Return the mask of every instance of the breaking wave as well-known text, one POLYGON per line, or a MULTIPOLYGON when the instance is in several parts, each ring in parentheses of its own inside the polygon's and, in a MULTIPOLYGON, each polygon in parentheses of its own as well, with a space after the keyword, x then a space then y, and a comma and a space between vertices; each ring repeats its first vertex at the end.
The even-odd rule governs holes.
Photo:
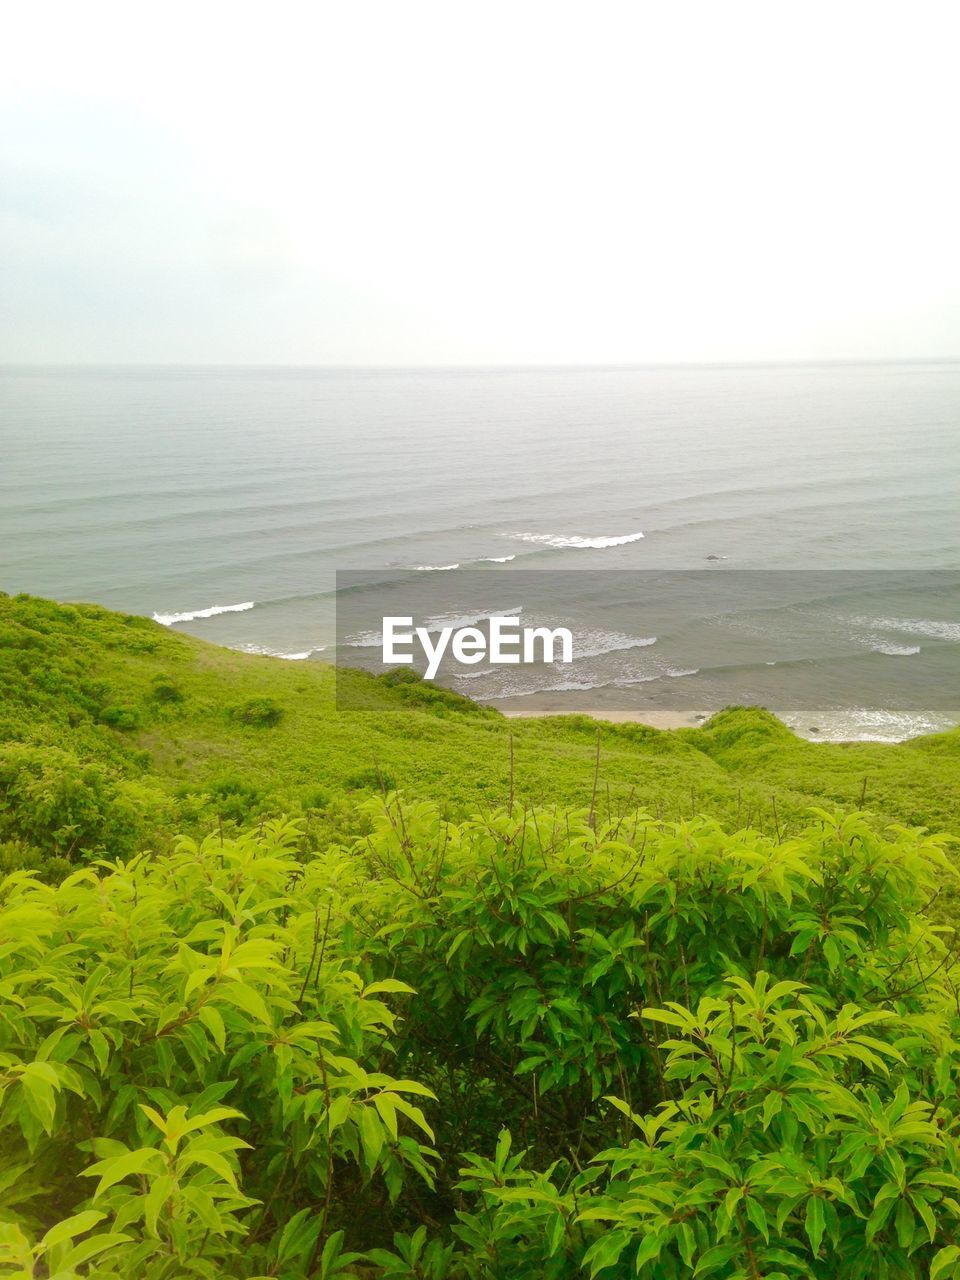
POLYGON ((522 611, 522 606, 504 610, 491 610, 478 614, 466 615, 442 614, 426 618, 422 625, 430 632, 439 631, 446 627, 451 627, 456 630, 477 625, 489 621, 494 617, 519 617, 522 611))
POLYGON ((193 621, 199 619, 204 619, 227 613, 243 612, 255 608, 255 602, 251 601, 236 604, 220 606, 213 606, 203 609, 168 614, 156 613, 152 615, 154 621, 166 626, 193 621))
POLYGON ((574 630, 574 659, 582 659, 602 656, 606 654, 655 645, 658 637, 647 637, 639 638, 618 632, 586 632, 574 630))
POLYGON ((260 656, 265 656, 292 661, 307 660, 314 652, 322 652, 327 646, 318 646, 302 652, 287 652, 279 651, 261 645, 244 643, 236 645, 228 646, 235 651, 260 656))
POLYGON ((541 534, 517 532, 511 535, 515 539, 529 543, 560 549, 568 548, 585 549, 603 549, 628 544, 644 538, 644 532, 638 532, 614 536, 594 536, 541 534))

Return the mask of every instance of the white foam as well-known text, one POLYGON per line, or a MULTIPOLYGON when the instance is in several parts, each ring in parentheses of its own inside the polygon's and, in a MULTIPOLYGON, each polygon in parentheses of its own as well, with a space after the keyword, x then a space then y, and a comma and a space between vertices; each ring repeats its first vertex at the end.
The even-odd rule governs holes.
POLYGON ((479 557, 479 561, 483 562, 498 563, 504 563, 512 561, 517 557, 514 553, 506 556, 487 556, 479 557))
POLYGON ((858 618, 853 620, 863 625, 886 630, 891 630, 954 642, 960 642, 960 622, 937 620, 884 617, 880 618, 858 618))
POLYGON ((322 652, 327 646, 321 646, 302 652, 285 652, 254 644, 239 644, 241 645, 228 646, 236 651, 259 656, 267 656, 292 661, 299 661, 308 659, 315 652, 322 652))
POLYGON ((428 572, 448 571, 460 568, 460 562, 443 565, 419 565, 413 566, 415 571, 428 572))
POLYGON ((787 718, 787 723, 799 733, 815 741, 836 742, 850 741, 888 743, 900 742, 922 735, 942 731, 950 727, 950 720, 928 712, 909 712, 891 711, 880 708, 854 707, 850 708, 836 708, 809 714, 802 719, 795 715, 787 718), (820 727, 816 734, 811 734, 806 727, 814 719, 820 727))
POLYGON ((884 642, 873 644, 873 651, 882 654, 890 656, 912 656, 921 653, 921 646, 905 646, 884 642))
POLYGON ((256 603, 252 601, 222 606, 213 606, 203 609, 167 614, 153 613, 153 619, 162 625, 168 626, 200 619, 204 619, 226 613, 243 612, 254 608, 256 603))
POLYGON ((442 614, 427 618, 422 625, 430 632, 437 632, 446 627, 457 629, 474 626, 484 622, 489 622, 492 617, 518 617, 522 611, 522 606, 504 610, 493 610, 477 614, 468 615, 442 614))
POLYGON ((628 544, 644 538, 643 531, 629 534, 614 536, 602 536, 592 537, 577 535, 565 535, 522 533, 513 533, 512 537, 525 542, 561 549, 565 548, 588 549, 603 549, 628 544))
POLYGON ((347 637, 342 643, 347 647, 370 648, 374 647, 378 648, 382 648, 383 642, 383 632, 359 632, 347 637))
POLYGON ((639 638, 618 632, 588 631, 574 631, 574 659, 582 659, 601 656, 610 653, 651 646, 657 644, 657 637, 647 637, 639 638))
POLYGON ((521 689, 508 689, 487 695, 488 698, 501 698, 524 697, 544 693, 587 691, 608 686, 609 682, 605 680, 593 681, 584 681, 568 680, 521 689))

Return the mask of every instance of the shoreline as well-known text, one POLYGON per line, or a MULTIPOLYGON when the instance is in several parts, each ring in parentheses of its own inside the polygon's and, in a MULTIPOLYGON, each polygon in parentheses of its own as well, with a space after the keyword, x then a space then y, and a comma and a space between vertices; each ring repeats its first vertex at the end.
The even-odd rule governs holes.
MULTIPOLYGON (((716 706, 701 711, 691 708, 639 707, 626 709, 621 706, 605 706, 602 701, 594 698, 582 702, 568 694, 533 694, 525 696, 484 700, 477 705, 490 707, 509 719, 533 719, 568 716, 580 716, 615 724, 635 724, 662 731, 699 728, 725 708, 716 706)), ((824 716, 811 713, 808 717, 792 716, 788 718, 773 708, 760 707, 769 711, 798 738, 811 744, 838 745, 895 744, 916 740, 952 729, 952 724, 945 727, 926 726, 921 731, 911 733, 883 732, 837 733, 824 724, 824 716)), ((748 707, 760 704, 744 703, 730 705, 748 707)))

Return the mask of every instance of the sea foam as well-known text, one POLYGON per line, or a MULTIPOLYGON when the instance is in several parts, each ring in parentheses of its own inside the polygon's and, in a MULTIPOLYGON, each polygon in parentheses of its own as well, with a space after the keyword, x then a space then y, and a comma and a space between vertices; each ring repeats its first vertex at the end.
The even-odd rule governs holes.
POLYGON ((658 637, 635 637, 621 632, 589 631, 574 629, 574 659, 584 659, 637 648, 645 648, 656 644, 658 637))
POLYGON ((871 620, 874 627, 902 632, 950 642, 960 642, 960 622, 939 620, 900 618, 881 618, 871 620))
POLYGON ((236 604, 221 606, 213 606, 203 609, 167 614, 153 613, 153 620, 165 626, 207 618, 226 613, 243 612, 255 608, 255 602, 251 601, 236 604))
POLYGON ((644 532, 636 532, 624 535, 591 537, 578 535, 539 534, 518 532, 510 535, 518 540, 559 549, 571 548, 582 549, 603 549, 628 544, 644 538, 644 532))
POLYGON ((426 618, 422 624, 430 633, 440 631, 446 627, 450 627, 456 630, 468 627, 475 627, 482 623, 487 623, 494 617, 519 617, 522 612, 522 606, 501 610, 492 610, 477 614, 460 615, 452 614, 442 614, 426 618))
POLYGON ((323 651, 327 646, 318 646, 302 652, 285 652, 254 644, 240 644, 227 646, 236 651, 259 656, 265 656, 292 661, 307 660, 313 653, 323 651))

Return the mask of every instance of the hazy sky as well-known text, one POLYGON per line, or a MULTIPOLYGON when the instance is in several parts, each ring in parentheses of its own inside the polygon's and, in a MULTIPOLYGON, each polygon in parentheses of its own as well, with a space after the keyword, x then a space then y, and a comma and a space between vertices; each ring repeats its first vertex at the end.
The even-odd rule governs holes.
POLYGON ((960 355, 960 178, 958 172, 960 10, 953 1, 920 2, 604 0, 422 0, 283 2, 35 0, 4 6, 0 77, 3 135, 0 150, 0 358, 9 361, 117 361, 362 363, 601 362, 960 355))

